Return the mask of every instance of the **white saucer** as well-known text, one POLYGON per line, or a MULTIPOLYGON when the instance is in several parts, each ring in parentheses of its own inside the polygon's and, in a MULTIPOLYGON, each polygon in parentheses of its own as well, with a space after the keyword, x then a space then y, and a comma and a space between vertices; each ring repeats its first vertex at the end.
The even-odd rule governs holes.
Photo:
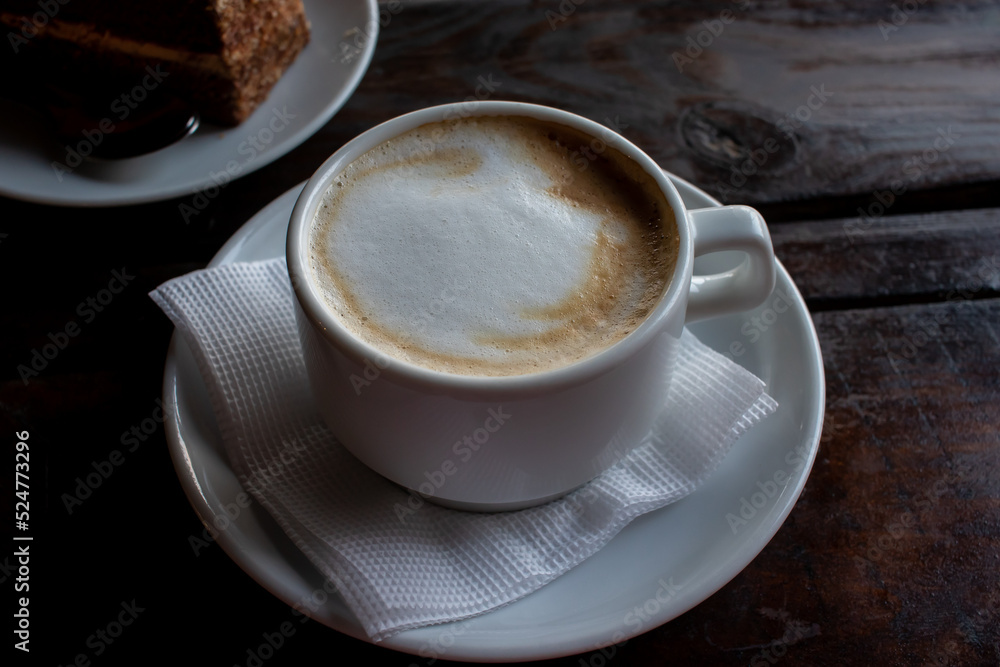
MULTIPOLYGON (((192 135, 160 151, 135 158, 100 164, 84 164, 58 178, 52 162, 65 160, 65 152, 50 152, 47 131, 30 111, 5 100, 0 105, 0 194, 28 201, 59 205, 88 206, 126 205, 161 200, 193 193, 215 184, 232 160, 239 166, 237 177, 255 171, 291 151, 321 128, 346 102, 362 79, 374 52, 379 24, 379 11, 376 0, 331 1, 327 0, 303 0, 311 28, 310 42, 254 114, 238 127, 228 128, 204 125, 192 135)), ((113 123, 117 117, 109 102, 109 118, 113 123)))
MULTIPOLYGON (((777 411, 744 435, 718 469, 698 491, 677 503, 638 518, 621 531, 604 549, 560 578, 515 603, 467 621, 402 632, 379 645, 418 655, 466 661, 524 661, 581 653, 645 632, 691 609, 730 581, 763 549, 785 520, 804 486, 819 446, 825 402, 825 386, 819 342, 803 301, 785 269, 780 266, 776 293, 756 312, 698 323, 691 327, 704 343, 723 353, 740 343, 738 361, 766 382, 768 392, 780 403, 777 411)), ((226 460, 203 383, 187 346, 174 334, 165 366, 164 395, 174 417, 166 423, 172 457, 185 491, 206 526, 242 491, 226 460)), ((263 509, 252 503, 217 540, 235 562, 274 595, 293 607, 323 588, 324 580, 263 509)), ((288 219, 301 185, 273 201, 240 229, 216 255, 211 266, 282 256, 288 219)), ((310 616, 333 629, 367 641, 360 626, 338 596, 334 595, 310 616)), ((719 203, 684 181, 671 176, 687 205, 697 208, 719 203)), ((697 271, 721 270, 701 264, 697 271)), ((712 257, 717 264, 733 258, 712 257)))

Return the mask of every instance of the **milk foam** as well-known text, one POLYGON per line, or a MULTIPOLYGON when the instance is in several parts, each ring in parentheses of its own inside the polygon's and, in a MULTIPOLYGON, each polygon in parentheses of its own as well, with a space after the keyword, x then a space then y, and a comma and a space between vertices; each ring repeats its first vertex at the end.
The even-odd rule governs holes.
MULTIPOLYGON (((636 223, 622 217, 615 201, 591 203, 593 188, 579 196, 566 196, 562 185, 578 186, 568 148, 555 144, 538 124, 476 118, 424 126, 384 144, 353 162, 335 181, 324 198, 310 238, 312 274, 324 298, 351 332, 387 353, 437 370, 480 375, 519 374, 564 365, 611 345, 639 324, 663 288, 674 266, 648 260, 649 248, 641 248, 640 265, 635 267, 636 223)), ((663 225, 656 221, 656 237, 663 239, 663 225)))

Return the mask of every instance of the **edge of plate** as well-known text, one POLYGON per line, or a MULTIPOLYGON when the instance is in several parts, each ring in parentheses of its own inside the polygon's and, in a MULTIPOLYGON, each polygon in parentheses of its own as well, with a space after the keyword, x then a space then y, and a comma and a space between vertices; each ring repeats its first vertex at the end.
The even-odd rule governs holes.
MULTIPOLYGON (((356 90, 369 68, 373 58, 380 31, 378 0, 363 0, 368 8, 369 19, 367 24, 374 24, 374 34, 366 45, 358 64, 347 83, 313 120, 306 124, 289 140, 281 145, 260 154, 259 158, 236 178, 242 178, 274 162, 301 145, 311 137, 343 107, 356 90)), ((26 193, 9 189, 0 184, 0 196, 29 203, 55 206, 89 208, 126 206, 157 202, 196 193, 212 185, 213 181, 207 177, 201 182, 170 187, 141 195, 113 197, 100 200, 93 200, 70 197, 61 198, 37 193, 26 193)))

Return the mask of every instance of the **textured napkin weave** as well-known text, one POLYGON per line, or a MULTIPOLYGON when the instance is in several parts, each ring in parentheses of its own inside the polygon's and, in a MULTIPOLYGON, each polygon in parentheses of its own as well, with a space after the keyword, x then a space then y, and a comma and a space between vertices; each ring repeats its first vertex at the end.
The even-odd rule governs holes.
POLYGON ((596 552, 634 518, 689 495, 715 468, 741 434, 778 407, 758 378, 700 343, 691 332, 684 331, 675 377, 661 417, 645 443, 595 480, 563 498, 535 508, 505 513, 471 513, 442 508, 398 487, 365 467, 340 445, 319 418, 309 388, 293 312, 293 295, 283 258, 196 271, 163 284, 150 295, 175 324, 193 352, 209 391, 228 458, 243 487, 267 508, 291 539, 333 583, 372 639, 379 641, 408 628, 462 619, 502 606, 540 588, 596 552))

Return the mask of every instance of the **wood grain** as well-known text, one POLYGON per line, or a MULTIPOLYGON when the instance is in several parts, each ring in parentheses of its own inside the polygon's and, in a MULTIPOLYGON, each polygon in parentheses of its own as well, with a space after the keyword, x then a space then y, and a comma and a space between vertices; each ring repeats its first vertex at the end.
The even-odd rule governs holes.
POLYGON ((366 109, 411 108, 475 96, 479 77, 490 76, 501 82, 492 97, 552 104, 605 123, 613 123, 666 168, 730 200, 761 202, 871 193, 894 183, 910 192, 949 184, 996 180, 1000 171, 996 73, 1000 50, 993 24, 997 10, 994 2, 965 3, 960 10, 950 3, 927 0, 895 30, 882 31, 880 20, 895 28, 891 7, 857 1, 832 4, 819 2, 583 3, 579 5, 555 2, 452 3, 405 5, 383 30, 373 71, 380 85, 361 87, 355 97, 366 109), (451 63, 449 53, 463 53, 462 63, 451 63), (692 62, 675 64, 675 53, 692 62), (750 175, 733 175, 745 166, 750 175))
MULTIPOLYGON (((819 454, 803 494, 777 536, 744 571, 709 600, 675 620, 619 648, 612 664, 664 664, 676 659, 686 664, 739 665, 922 665, 926 664, 995 665, 1000 659, 1000 439, 996 427, 1000 414, 1000 299, 819 313, 814 318, 822 345, 827 379, 827 411, 819 454)), ((551 664, 580 665, 578 657, 551 664)), ((580 656, 586 665, 596 653, 580 656)))
MULTIPOLYGON (((145 293, 166 279, 201 267, 246 220, 281 193, 304 180, 342 143, 382 121, 415 109, 479 96, 554 105, 615 126, 664 166, 728 201, 755 203, 769 221, 775 248, 813 312, 826 366, 827 410, 820 452, 804 493, 774 540, 739 576, 687 614, 622 645, 546 662, 552 665, 773 664, 1000 665, 1000 111, 996 2, 884 2, 795 0, 679 2, 405 0, 385 19, 372 65, 351 101, 316 135, 280 160, 225 186, 197 216, 185 221, 179 209, 191 196, 141 206, 79 210, 0 200, 0 279, 6 287, 0 331, 0 433, 30 430, 41 536, 32 620, 53 664, 69 664, 82 652, 103 664, 135 664, 154 652, 167 663, 244 664, 265 636, 293 618, 287 606, 246 576, 216 543, 196 552, 190 540, 205 530, 183 495, 159 424, 82 506, 68 512, 64 497, 117 448, 131 428, 155 414, 170 326, 145 293), (26 386, 16 369, 72 320, 87 326, 26 386), (147 610, 98 660, 86 640, 132 599, 147 610), (137 277, 90 323, 83 323, 78 305, 106 285, 112 271, 124 269, 137 277), (692 43, 691 62, 675 61, 692 43), (911 8, 893 21, 893 5, 911 8)), ((311 622, 301 625, 265 665, 359 662, 401 666, 455 664, 371 646, 311 622)), ((9 556, 0 555, 0 577, 7 577, 9 556)), ((0 511, 12 511, 9 493, 3 493, 0 511)))
POLYGON ((956 301, 995 297, 1000 293, 1000 208, 952 212, 938 212, 915 215, 870 217, 865 211, 852 218, 770 225, 770 230, 776 253, 813 310, 897 303, 956 301))

